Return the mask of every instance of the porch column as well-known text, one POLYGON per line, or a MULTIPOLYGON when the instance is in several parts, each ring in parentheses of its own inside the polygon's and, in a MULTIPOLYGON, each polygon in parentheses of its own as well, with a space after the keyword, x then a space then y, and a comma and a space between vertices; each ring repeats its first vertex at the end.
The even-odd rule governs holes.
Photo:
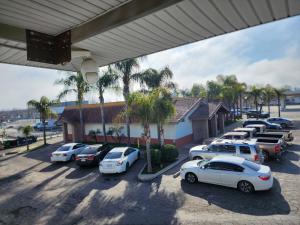
POLYGON ((63 137, 64 143, 67 143, 68 141, 68 130, 67 123, 63 123, 63 137))
POLYGON ((224 133, 224 114, 223 113, 219 113, 218 116, 218 121, 221 134, 222 133, 224 133))
POLYGON ((216 137, 217 135, 217 130, 218 132, 217 125, 217 118, 215 114, 210 121, 211 123, 212 134, 211 132, 212 136, 212 137, 216 137))

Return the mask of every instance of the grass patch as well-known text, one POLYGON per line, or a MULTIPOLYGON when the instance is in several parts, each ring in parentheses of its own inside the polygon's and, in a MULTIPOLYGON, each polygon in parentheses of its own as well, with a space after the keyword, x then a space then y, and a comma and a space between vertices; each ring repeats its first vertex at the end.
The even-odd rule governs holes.
POLYGON ((175 162, 175 161, 171 162, 165 162, 160 165, 152 165, 152 172, 150 173, 147 172, 147 164, 145 167, 142 172, 142 174, 153 174, 158 172, 171 164, 175 162))

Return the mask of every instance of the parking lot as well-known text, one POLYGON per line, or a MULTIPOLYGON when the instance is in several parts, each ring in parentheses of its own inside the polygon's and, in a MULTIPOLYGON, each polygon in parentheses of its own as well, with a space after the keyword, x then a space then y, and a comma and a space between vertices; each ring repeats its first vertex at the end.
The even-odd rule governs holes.
POLYGON ((296 128, 292 131, 295 137, 294 144, 284 153, 281 161, 272 161, 268 163, 274 175, 274 187, 269 191, 254 193, 249 195, 241 193, 234 189, 200 183, 193 186, 172 176, 179 170, 180 166, 174 168, 152 182, 142 183, 137 180, 137 174, 144 164, 143 159, 136 162, 126 174, 114 175, 100 175, 97 167, 91 168, 78 168, 74 162, 53 164, 49 161, 50 153, 56 149, 56 144, 26 154, 0 158, 0 224, 106 224, 110 223, 127 224, 274 224, 300 224, 300 179, 299 175, 300 157, 300 108, 290 108, 282 115, 295 120, 296 128))

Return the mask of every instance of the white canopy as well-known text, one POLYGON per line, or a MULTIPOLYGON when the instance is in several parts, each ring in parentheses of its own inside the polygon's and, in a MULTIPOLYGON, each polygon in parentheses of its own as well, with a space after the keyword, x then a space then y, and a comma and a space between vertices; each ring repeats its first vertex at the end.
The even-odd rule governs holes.
POLYGON ((76 71, 80 69, 82 58, 74 57, 70 62, 63 65, 59 65, 27 61, 26 29, 32 30, 51 35, 57 35, 69 30, 71 34, 72 50, 74 56, 77 50, 87 50, 94 60, 101 66, 125 59, 145 55, 216 36, 300 14, 300 0, 153 0, 149 1, 139 0, 35 0, 0 0, 0 62, 14 64, 76 71))

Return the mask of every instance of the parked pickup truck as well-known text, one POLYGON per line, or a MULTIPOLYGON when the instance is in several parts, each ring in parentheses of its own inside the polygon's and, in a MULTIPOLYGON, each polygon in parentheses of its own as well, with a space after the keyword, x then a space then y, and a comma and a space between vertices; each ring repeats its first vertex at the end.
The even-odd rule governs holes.
POLYGON ((256 144, 255 140, 225 140, 219 139, 214 141, 210 144, 208 145, 202 145, 196 146, 190 149, 189 154, 190 159, 193 160, 206 159, 210 159, 218 155, 233 156, 238 156, 249 160, 258 163, 262 163, 264 160, 263 155, 262 155, 260 150, 256 144))
POLYGON ((294 138, 293 133, 289 130, 279 130, 281 131, 268 130, 267 133, 274 134, 274 135, 279 134, 277 135, 282 135, 284 136, 284 140, 287 142, 290 142, 294 140, 294 138))
POLYGON ((255 128, 251 127, 238 127, 240 128, 235 128, 234 131, 237 132, 244 132, 248 133, 248 137, 251 139, 252 137, 253 139, 256 133, 257 132, 255 128))
POLYGON ((249 138, 249 134, 246 132, 239 132, 233 131, 235 132, 228 132, 221 136, 220 139, 233 140, 244 140, 249 138))
POLYGON ((282 150, 287 147, 287 143, 283 134, 275 134, 267 132, 263 133, 257 133, 256 136, 257 139, 267 139, 276 140, 280 139, 281 141, 281 148, 282 150))
POLYGON ((262 124, 250 124, 245 127, 247 128, 255 128, 256 130, 256 132, 261 133, 265 132, 266 130, 266 126, 262 124))
POLYGON ((256 143, 259 147, 262 152, 263 157, 265 161, 269 160, 271 158, 269 157, 274 157, 278 159, 280 158, 282 149, 282 139, 275 139, 269 138, 271 139, 261 138, 257 138, 256 141, 256 143))

